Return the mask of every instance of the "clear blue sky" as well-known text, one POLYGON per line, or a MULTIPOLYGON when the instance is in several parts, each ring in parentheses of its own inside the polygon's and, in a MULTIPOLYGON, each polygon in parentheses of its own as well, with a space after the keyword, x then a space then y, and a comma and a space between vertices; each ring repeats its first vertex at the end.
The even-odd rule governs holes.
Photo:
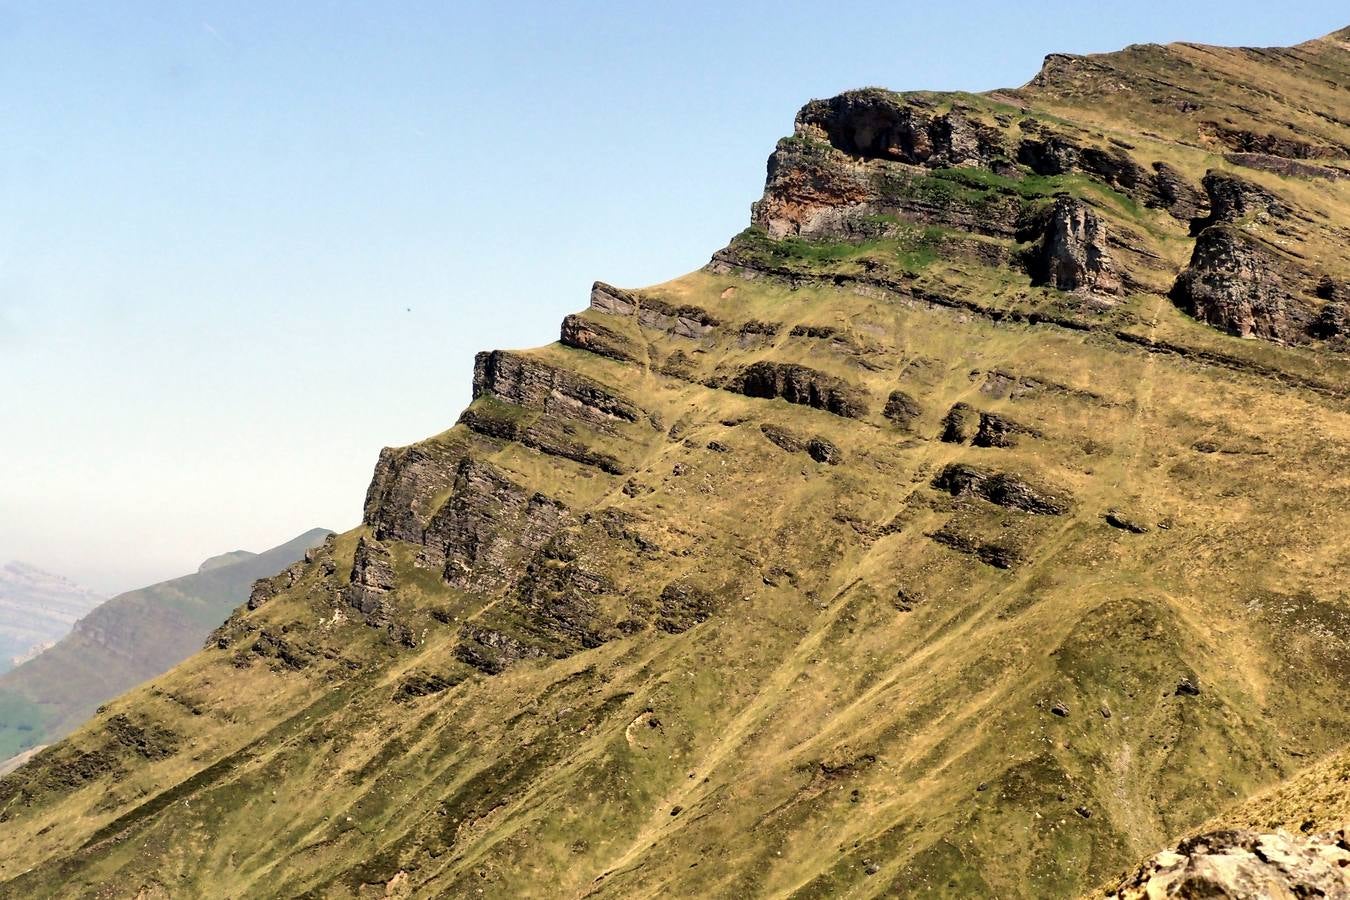
POLYGON ((468 398, 472 354, 480 349, 550 342, 564 313, 582 308, 592 279, 642 286, 694 269, 745 224, 770 150, 804 100, 860 85, 975 90, 1024 83, 1048 51, 1101 52, 1139 41, 1289 44, 1350 24, 1344 3, 900 3, 758 3, 52 2, 0 3, 0 558, 22 558, 110 591, 181 573, 221 550, 266 548, 314 525, 352 527, 379 447, 411 442, 450 426, 468 398))

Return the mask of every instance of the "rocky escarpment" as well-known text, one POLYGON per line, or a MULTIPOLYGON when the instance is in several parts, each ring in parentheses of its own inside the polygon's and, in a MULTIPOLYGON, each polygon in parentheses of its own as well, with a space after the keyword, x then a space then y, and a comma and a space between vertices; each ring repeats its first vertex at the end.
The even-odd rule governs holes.
MULTIPOLYGON (((1345 36, 1292 51, 1153 46, 1061 65, 1030 87, 981 95, 864 91, 810 104, 776 152, 754 223, 705 269, 637 291, 598 282, 551 346, 479 356, 473 402, 452 427, 414 446, 382 451, 360 525, 259 586, 259 602, 232 614, 208 649, 168 676, 111 703, 70 740, 0 781, 0 894, 58 897, 66 886, 110 896, 342 896, 1075 897, 1119 872, 1345 741, 1350 650, 1344 535, 1350 532, 1350 433, 1344 409, 1350 367, 1328 335, 1343 327, 1345 180, 1228 168, 1200 122, 1280 135, 1279 115, 1321 147, 1347 146, 1342 126, 1307 111, 1341 102, 1345 36), (1229 233, 1301 272, 1288 302, 1308 309, 1308 342, 1256 345, 1188 317, 1166 299, 1198 239, 1229 233)), ((1339 826, 1316 791, 1302 789, 1278 822, 1253 812, 1255 830, 1316 834, 1339 826)), ((1345 793, 1340 768, 1318 782, 1345 793)))
POLYGON ((623 290, 601 282, 595 282, 591 290, 590 309, 616 316, 633 317, 644 328, 694 341, 705 336, 720 324, 718 319, 706 310, 695 306, 670 304, 657 298, 623 290))
POLYGON ((641 410, 630 401, 584 377, 560 368, 505 351, 479 353, 475 360, 472 395, 475 399, 489 394, 502 400, 551 415, 565 416, 603 427, 616 420, 634 422, 643 417, 641 410))
POLYGON ((1178 278, 1171 295, 1180 308, 1197 319, 1220 328, 1235 336, 1291 341, 1306 337, 1314 318, 1312 313, 1294 292, 1301 279, 1300 273, 1276 251, 1231 225, 1213 225, 1200 232, 1189 265, 1178 278))
POLYGON ((1037 215, 1039 187, 1026 180, 1029 175, 1058 178, 1085 174, 1150 206, 1162 207, 1184 222, 1203 213, 1205 194, 1169 163, 1155 159, 1147 169, 1121 148, 1086 144, 1035 119, 1014 120, 955 102, 943 112, 934 98, 869 89, 807 104, 798 115, 794 137, 782 140, 769 161, 765 197, 755 205, 754 221, 772 237, 811 236, 858 237, 884 232, 887 216, 900 216, 903 220, 992 236, 1013 237, 1024 218, 1037 215))
POLYGON ((845 418, 862 418, 869 412, 865 393, 838 378, 803 365, 761 361, 748 366, 727 380, 722 386, 727 390, 757 398, 780 399, 826 411, 845 418))
POLYGON ((1064 291, 1089 290, 1110 293, 1119 292, 1120 284, 1107 245, 1106 229, 1097 215, 1083 203, 1066 197, 1059 199, 1043 214, 1036 230, 1040 232, 1038 243, 1027 253, 1029 270, 1034 284, 1047 284, 1064 291))
POLYGON ((1153 900, 1157 898, 1213 898, 1217 900, 1244 900, 1260 898, 1327 898, 1350 897, 1350 836, 1345 830, 1322 834, 1293 836, 1284 832, 1262 834, 1250 831, 1222 831, 1203 834, 1181 841, 1174 850, 1160 852, 1124 878, 1105 894, 1109 900, 1153 900))
POLYGON ((1191 316, 1239 337, 1255 337, 1292 343, 1333 339, 1343 336, 1344 305, 1335 300, 1334 278, 1315 275, 1302 252, 1290 251, 1301 244, 1300 231, 1283 224, 1295 216, 1290 205, 1268 189, 1233 174, 1211 171, 1202 180, 1210 201, 1210 214, 1192 221, 1192 231, 1197 235, 1190 261, 1178 277, 1170 293, 1174 302, 1191 316))

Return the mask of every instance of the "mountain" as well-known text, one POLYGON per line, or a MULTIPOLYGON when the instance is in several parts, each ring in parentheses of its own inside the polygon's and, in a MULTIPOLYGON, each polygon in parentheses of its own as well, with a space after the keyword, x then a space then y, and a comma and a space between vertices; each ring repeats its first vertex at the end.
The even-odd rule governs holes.
POLYGON ((66 635, 76 620, 101 602, 104 598, 62 577, 18 561, 0 567, 0 673, 66 635))
POLYGON ((477 357, 472 404, 445 433, 379 455, 361 525, 257 588, 196 656, 110 703, 86 724, 0 781, 0 895, 31 897, 1073 897, 1112 879, 1189 831, 1347 745, 1350 728, 1350 372, 1346 246, 1350 178, 1350 29, 1288 49, 1145 45, 1095 57, 1053 55, 1027 86, 979 95, 866 89, 808 103, 774 152, 750 226, 698 272, 639 291, 596 283, 588 309, 563 320, 559 344, 477 357))
POLYGON ((207 559, 197 573, 121 594, 102 603, 78 620, 58 642, 0 677, 0 761, 69 733, 89 717, 102 702, 168 670, 200 648, 204 638, 247 598, 253 581, 276 573, 321 543, 330 532, 316 528, 261 554, 239 551, 207 559))

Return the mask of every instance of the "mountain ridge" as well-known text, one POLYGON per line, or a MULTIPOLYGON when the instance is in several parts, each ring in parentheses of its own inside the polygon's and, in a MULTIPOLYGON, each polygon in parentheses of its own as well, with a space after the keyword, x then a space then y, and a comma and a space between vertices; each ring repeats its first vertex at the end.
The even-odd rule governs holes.
POLYGON ((471 404, 452 429, 415 445, 381 451, 360 525, 256 588, 199 653, 165 676, 114 701, 77 732, 0 781, 0 895, 203 896, 1076 896, 1346 743, 1350 636, 1347 455, 1350 421, 1342 284, 1350 125, 1333 114, 1350 84, 1350 51, 1326 38, 1278 51, 1151 44, 1100 57, 1054 57, 1026 87, 980 95, 862 90, 807 104, 773 154, 751 225, 697 273, 636 291, 600 283, 548 348, 479 354, 471 404))

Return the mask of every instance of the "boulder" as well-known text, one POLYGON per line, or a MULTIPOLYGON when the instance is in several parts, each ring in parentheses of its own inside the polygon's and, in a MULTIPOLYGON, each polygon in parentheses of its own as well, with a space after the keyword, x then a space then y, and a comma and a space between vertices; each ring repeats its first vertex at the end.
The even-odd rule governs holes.
POLYGON ((1295 836, 1282 831, 1267 833, 1239 830, 1215 831, 1182 840, 1174 849, 1158 853, 1123 878, 1105 895, 1112 900, 1153 900, 1157 898, 1212 898, 1216 900, 1239 900, 1350 897, 1350 835, 1343 829, 1335 832, 1295 836))

